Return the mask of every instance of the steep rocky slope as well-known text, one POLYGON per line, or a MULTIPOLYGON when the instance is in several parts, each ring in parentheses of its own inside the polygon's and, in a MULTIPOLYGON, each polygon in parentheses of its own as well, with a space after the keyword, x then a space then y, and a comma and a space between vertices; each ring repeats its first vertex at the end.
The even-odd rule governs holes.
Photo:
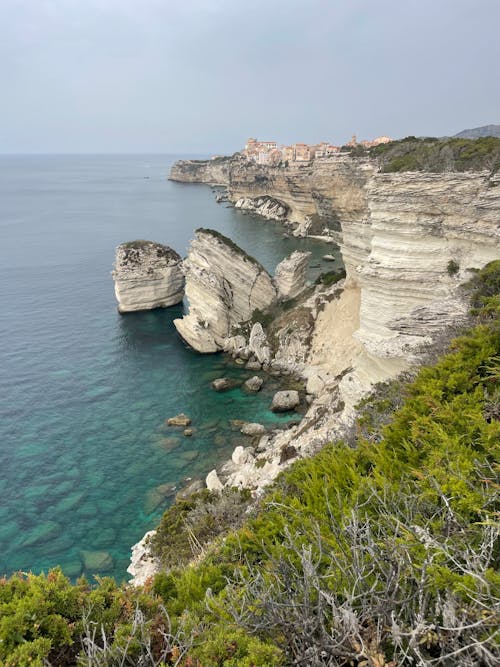
POLYGON ((123 243, 116 248, 115 267, 112 275, 115 282, 115 293, 118 303, 119 312, 137 311, 170 306, 182 301, 184 294, 184 276, 182 270, 182 260, 179 254, 167 246, 152 241, 134 241, 123 243))

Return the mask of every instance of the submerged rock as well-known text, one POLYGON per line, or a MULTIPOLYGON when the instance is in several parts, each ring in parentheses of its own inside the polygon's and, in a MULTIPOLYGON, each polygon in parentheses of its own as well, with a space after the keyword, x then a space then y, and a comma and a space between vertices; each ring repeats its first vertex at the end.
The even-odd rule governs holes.
POLYGON ((179 254, 167 246, 155 242, 142 240, 123 243, 116 248, 115 267, 112 275, 115 282, 115 293, 118 303, 118 308, 120 312, 138 311, 170 306, 181 302, 184 295, 184 277, 182 269, 182 259, 179 254))
POLYGON ((276 412, 284 412, 292 410, 298 406, 300 402, 299 392, 295 390, 285 390, 276 392, 274 396, 270 407, 271 411, 276 412))
POLYGON ((156 510, 166 499, 173 496, 176 489, 176 485, 172 483, 165 483, 155 487, 147 492, 144 504, 144 510, 146 514, 150 514, 156 510))
POLYGON ((232 462, 236 465, 244 465, 254 460, 253 449, 249 447, 237 446, 234 450, 232 454, 232 462))
POLYGON ((80 576, 82 571, 82 565, 81 561, 75 559, 67 562, 61 562, 60 566, 65 576, 71 578, 76 578, 80 576))
POLYGON ((162 448, 167 452, 173 451, 179 447, 181 443, 177 437, 160 437, 155 443, 162 448))
POLYGON ((116 540, 116 530, 112 526, 108 526, 97 533, 93 538, 92 543, 94 547, 101 548, 105 548, 112 547, 116 540))
POLYGON ((58 535, 62 529, 61 525, 53 521, 47 521, 36 525, 30 532, 27 537, 23 540, 22 545, 24 547, 30 547, 35 545, 44 544, 58 535))
POLYGON ((81 554, 85 570, 93 572, 95 571, 100 572, 104 572, 113 569, 113 559, 110 553, 106 551, 96 551, 82 550, 81 554))

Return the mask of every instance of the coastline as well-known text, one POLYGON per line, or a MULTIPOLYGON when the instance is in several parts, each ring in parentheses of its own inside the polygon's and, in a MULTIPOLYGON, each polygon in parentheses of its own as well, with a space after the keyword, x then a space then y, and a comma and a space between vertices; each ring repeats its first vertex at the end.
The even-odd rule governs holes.
MULTIPOLYGON (((318 286, 286 314, 282 313, 265 333, 277 343, 270 366, 301 377, 306 383, 308 410, 298 424, 283 432, 261 438, 254 448, 234 451, 232 457, 208 475, 210 487, 220 489, 227 485, 250 489, 256 498, 291 461, 316 452, 327 443, 348 435, 356 416, 357 404, 372 391, 374 386, 422 364, 434 344, 450 337, 466 321, 467 305, 458 285, 470 277, 469 267, 480 267, 495 258, 500 250, 500 231, 495 227, 496 212, 500 211, 500 198, 489 185, 490 181, 500 181, 500 177, 481 172, 477 174, 379 174, 377 166, 364 160, 342 158, 335 161, 319 161, 310 173, 323 194, 310 200, 327 212, 327 220, 336 219, 334 232, 341 241, 341 250, 348 277, 332 286, 318 286), (469 199, 467 214, 476 224, 464 223, 463 200, 467 192, 482 192, 475 200, 469 199), (422 222, 422 213, 433 206, 439 207, 439 215, 422 222), (448 274, 446 266, 453 259, 459 266, 457 274, 448 274), (325 164, 329 170, 330 190, 326 190, 325 164)), ((283 190, 283 169, 267 169, 235 160, 234 173, 226 171, 228 197, 233 204, 236 197, 254 196, 259 205, 270 203, 268 197, 287 206, 288 212, 301 211, 299 225, 313 214, 301 193, 313 187, 301 181, 291 195, 283 190), (260 175, 259 192, 255 190, 255 174, 260 175)), ((208 182, 211 171, 186 175, 190 182, 208 182)), ((293 169, 290 174, 303 175, 304 170, 293 169)), ((288 225, 291 219, 276 221, 288 225)), ((202 168, 210 170, 208 161, 202 168)))

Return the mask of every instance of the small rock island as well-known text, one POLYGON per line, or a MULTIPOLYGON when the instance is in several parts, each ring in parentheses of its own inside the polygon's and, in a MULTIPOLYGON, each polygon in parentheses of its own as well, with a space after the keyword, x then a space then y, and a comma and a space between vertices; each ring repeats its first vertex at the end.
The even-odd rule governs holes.
POLYGON ((184 276, 182 268, 182 258, 176 251, 165 245, 155 242, 144 240, 137 240, 120 244, 116 250, 114 270, 112 274, 115 284, 115 293, 120 313, 168 307, 180 303, 184 296, 184 276))

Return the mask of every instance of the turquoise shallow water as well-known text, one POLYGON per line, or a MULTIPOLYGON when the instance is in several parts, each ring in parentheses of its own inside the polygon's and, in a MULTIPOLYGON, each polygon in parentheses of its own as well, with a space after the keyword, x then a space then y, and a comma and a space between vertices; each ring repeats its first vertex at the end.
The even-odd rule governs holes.
POLYGON ((272 271, 278 260, 297 247, 312 250, 317 271, 332 268, 319 258, 330 250, 319 242, 283 239, 283 228, 216 204, 208 187, 176 184, 165 181, 173 156, 0 156, 0 278, 2 286, 0 308, 0 575, 19 569, 41 571, 59 563, 69 575, 105 573, 124 579, 132 545, 155 524, 171 500, 159 486, 169 483, 179 486, 186 477, 203 476, 230 453, 242 438, 229 422, 236 418, 273 424, 286 421, 294 415, 277 417, 267 409, 276 386, 271 379, 257 396, 245 395, 239 388, 220 394, 210 390, 210 381, 227 374, 241 380, 251 375, 221 355, 200 356, 186 348, 176 334, 171 321, 182 313, 182 307, 121 316, 117 313, 110 274, 116 245, 125 239, 148 238, 169 244, 184 255, 193 230, 199 226, 215 228, 231 237, 272 271), (196 434, 190 439, 164 425, 164 420, 182 410, 192 418, 196 434), (111 557, 101 570, 85 566, 85 551, 106 551, 111 557))

